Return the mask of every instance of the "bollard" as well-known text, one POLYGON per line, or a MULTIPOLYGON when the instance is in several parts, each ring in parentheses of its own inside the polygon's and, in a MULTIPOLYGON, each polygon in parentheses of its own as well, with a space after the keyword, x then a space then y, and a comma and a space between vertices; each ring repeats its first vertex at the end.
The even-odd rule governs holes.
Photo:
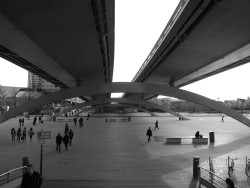
POLYGON ((214 143, 215 141, 215 139, 214 132, 209 132, 209 137, 210 143, 214 143))
MULTIPOLYGON (((28 166, 29 164, 29 160, 27 156, 26 156, 22 158, 22 165, 24 166, 28 166)), ((26 168, 23 168, 23 173, 27 172, 26 171, 26 168)))
POLYGON ((199 156, 195 156, 194 158, 193 156, 193 177, 194 179, 198 179, 199 177, 199 158, 200 160, 199 156))

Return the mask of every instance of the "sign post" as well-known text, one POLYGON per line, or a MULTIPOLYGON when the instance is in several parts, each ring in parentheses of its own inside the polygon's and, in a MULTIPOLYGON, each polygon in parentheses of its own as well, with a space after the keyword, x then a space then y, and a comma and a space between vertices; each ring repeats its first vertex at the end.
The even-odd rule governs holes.
POLYGON ((42 176, 43 156, 43 144, 45 144, 45 140, 48 139, 52 138, 51 137, 51 132, 45 131, 41 130, 43 131, 37 132, 37 135, 38 141, 41 145, 40 160, 40 175, 42 176))

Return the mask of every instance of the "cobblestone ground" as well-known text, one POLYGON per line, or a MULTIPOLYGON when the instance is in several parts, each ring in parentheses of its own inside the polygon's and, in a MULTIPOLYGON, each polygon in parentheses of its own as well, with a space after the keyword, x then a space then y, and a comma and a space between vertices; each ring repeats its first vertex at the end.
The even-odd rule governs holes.
MULTIPOLYGON (((173 117, 132 117, 132 122, 105 122, 105 117, 99 118, 92 118, 88 121, 84 120, 84 128, 75 127, 72 121, 68 123, 70 127, 75 133, 72 146, 69 147, 69 152, 65 151, 63 145, 61 154, 55 151, 55 138, 58 132, 63 134, 65 122, 54 122, 46 121, 42 124, 32 125, 32 120, 25 120, 25 126, 28 130, 31 126, 35 132, 42 130, 51 131, 52 139, 46 141, 44 148, 43 174, 45 181, 43 187, 93 187, 186 187, 193 188, 197 187, 197 181, 192 179, 193 161, 194 156, 200 156, 200 165, 208 169, 208 158, 210 155, 214 162, 215 173, 224 178, 228 177, 226 161, 227 157, 238 158, 235 162, 235 174, 232 178, 239 187, 250 187, 247 183, 247 177, 245 174, 245 157, 250 155, 250 128, 228 117, 225 118, 225 122, 221 124, 219 116, 212 116, 208 117, 202 116, 193 116, 187 121, 179 121, 173 117), (202 135, 209 137, 209 131, 215 131, 215 143, 206 145, 194 145, 188 140, 182 144, 176 145, 165 144, 166 137, 188 137, 193 136, 198 129, 202 135), (146 131, 149 126, 154 127, 154 122, 158 119, 160 130, 153 130, 153 141, 147 144, 146 131)), ((21 166, 23 156, 28 156, 35 169, 39 171, 40 144, 37 142, 36 135, 31 142, 27 141, 18 143, 11 142, 10 129, 18 127, 18 118, 14 118, 0 125, 0 144, 1 150, 0 161, 1 165, 0 172, 1 172, 21 166)))

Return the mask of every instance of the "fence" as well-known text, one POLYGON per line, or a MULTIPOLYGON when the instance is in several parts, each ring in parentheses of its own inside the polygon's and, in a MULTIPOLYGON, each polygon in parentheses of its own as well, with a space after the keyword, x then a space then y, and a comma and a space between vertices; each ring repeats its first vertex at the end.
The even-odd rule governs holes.
MULTIPOLYGON (((199 168, 199 181, 200 185, 203 185, 204 187, 213 188, 226 188, 227 186, 225 180, 214 173, 204 168, 200 167, 199 168)), ((235 188, 239 188, 240 187, 235 186, 235 188)))

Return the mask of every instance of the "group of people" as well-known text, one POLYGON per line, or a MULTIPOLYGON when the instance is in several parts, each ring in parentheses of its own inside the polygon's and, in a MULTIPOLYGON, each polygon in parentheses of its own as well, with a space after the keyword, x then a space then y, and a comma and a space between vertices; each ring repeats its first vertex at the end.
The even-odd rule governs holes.
POLYGON ((19 118, 19 124, 20 126, 24 126, 24 118, 19 118))
POLYGON ((16 139, 19 143, 22 139, 25 143, 27 135, 27 134, 28 133, 29 138, 30 136, 30 141, 32 141, 32 136, 33 138, 34 133, 32 128, 28 129, 30 130, 27 132, 27 130, 25 126, 22 131, 21 129, 21 125, 16 131, 15 128, 12 128, 11 131, 12 142, 16 143, 14 142, 16 142, 16 139))
MULTIPOLYGON (((83 118, 81 116, 78 121, 80 129, 82 126, 83 128, 83 118)), ((75 116, 74 120, 74 124, 76 127, 77 122, 77 118, 75 116)))
POLYGON ((67 123, 66 122, 64 133, 65 133, 63 137, 62 137, 60 133, 58 133, 58 135, 56 137, 56 151, 62 152, 61 151, 61 146, 62 142, 63 142, 65 146, 65 150, 68 151, 68 143, 71 147, 73 138, 74 134, 74 133, 71 128, 70 130, 69 127, 67 123))
POLYGON ((195 138, 203 138, 203 135, 199 133, 201 132, 197 131, 195 134, 195 138))
MULTIPOLYGON (((42 116, 41 114, 38 118, 39 122, 39 123, 43 123, 42 116)), ((37 118, 37 114, 34 118, 33 123, 33 125, 36 125, 37 118)))

